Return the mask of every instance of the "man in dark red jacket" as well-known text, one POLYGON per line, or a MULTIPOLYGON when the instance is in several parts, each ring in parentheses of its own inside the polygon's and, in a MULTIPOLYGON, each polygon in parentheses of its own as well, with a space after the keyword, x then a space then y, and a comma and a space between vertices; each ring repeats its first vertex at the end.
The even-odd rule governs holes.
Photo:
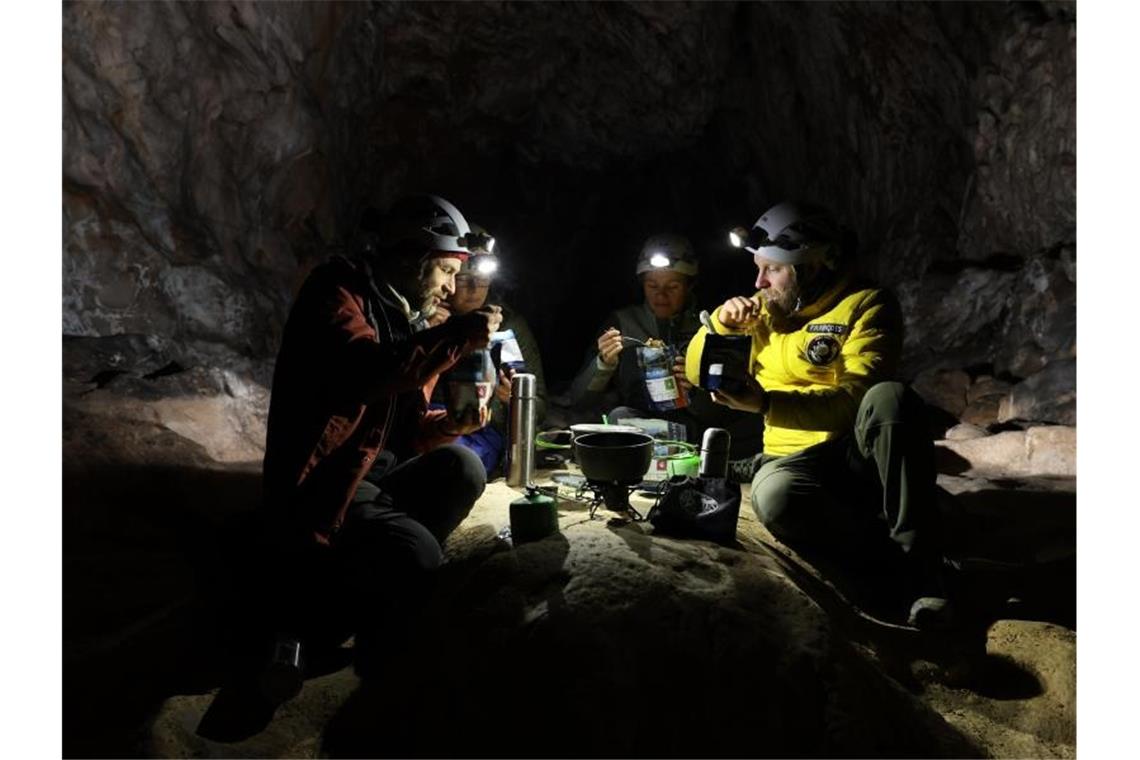
MULTIPOLYGON (((484 427, 489 414, 486 408, 452 420, 447 411, 426 409, 438 376, 468 352, 487 346, 502 317, 493 305, 428 328, 434 307, 455 292, 455 277, 475 236, 458 210, 442 198, 427 196, 403 200, 386 217, 366 213, 353 257, 337 257, 315 268, 301 288, 287 321, 273 379, 264 467, 264 524, 272 582, 270 613, 281 643, 294 647, 284 658, 295 663, 300 645, 339 643, 355 631, 357 671, 366 676, 376 671, 404 632, 430 588, 430 580, 442 557, 441 545, 484 490, 485 474, 479 459, 469 449, 453 444, 455 437, 484 427)), ((297 668, 270 667, 269 678, 285 676, 283 699, 300 687, 297 668)))

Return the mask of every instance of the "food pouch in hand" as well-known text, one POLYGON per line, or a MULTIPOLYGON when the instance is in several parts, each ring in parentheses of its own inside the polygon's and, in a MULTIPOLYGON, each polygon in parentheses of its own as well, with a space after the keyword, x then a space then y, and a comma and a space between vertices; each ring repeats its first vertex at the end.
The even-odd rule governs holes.
POLYGON ((659 347, 637 346, 638 364, 642 371, 643 380, 649 401, 649 408, 654 411, 664 411, 686 407, 689 402, 687 395, 674 376, 672 368, 675 351, 671 346, 659 347))
POLYGON ((492 333, 490 340, 490 350, 496 367, 510 369, 516 372, 527 372, 525 360, 513 329, 508 329, 492 333))
POLYGON ((700 359, 699 387, 709 391, 722 390, 728 393, 734 393, 744 389, 748 373, 751 344, 751 335, 721 335, 709 332, 706 336, 700 359))
POLYGON ((444 377, 447 383, 447 402, 448 416, 452 419, 460 419, 466 414, 478 414, 479 410, 486 406, 490 398, 497 379, 497 374, 489 350, 483 349, 475 351, 459 360, 444 377))

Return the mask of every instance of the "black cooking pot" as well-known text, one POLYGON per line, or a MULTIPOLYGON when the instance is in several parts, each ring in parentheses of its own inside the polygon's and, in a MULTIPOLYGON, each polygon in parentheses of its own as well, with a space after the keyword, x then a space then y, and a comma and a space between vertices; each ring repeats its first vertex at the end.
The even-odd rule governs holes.
POLYGON ((596 432, 579 435, 574 441, 577 460, 584 476, 590 480, 631 484, 640 482, 644 477, 651 459, 654 439, 649 434, 628 432, 596 432))

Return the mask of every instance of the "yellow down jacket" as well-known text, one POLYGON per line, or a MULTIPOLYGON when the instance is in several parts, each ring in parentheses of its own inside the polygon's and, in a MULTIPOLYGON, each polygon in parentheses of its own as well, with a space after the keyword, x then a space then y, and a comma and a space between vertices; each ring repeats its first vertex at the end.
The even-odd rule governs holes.
MULTIPOLYGON (((719 323, 719 308, 711 315, 716 334, 752 334, 749 371, 769 394, 769 406, 765 416, 764 453, 780 456, 791 454, 852 430, 858 408, 866 389, 879 382, 894 379, 902 347, 902 321, 897 301, 883 290, 855 287, 843 281, 800 315, 807 320, 789 332, 775 332, 765 307, 751 331, 731 330, 719 323)), ((701 354, 708 329, 702 326, 691 341, 686 354, 686 376, 695 386, 699 379, 701 354)))

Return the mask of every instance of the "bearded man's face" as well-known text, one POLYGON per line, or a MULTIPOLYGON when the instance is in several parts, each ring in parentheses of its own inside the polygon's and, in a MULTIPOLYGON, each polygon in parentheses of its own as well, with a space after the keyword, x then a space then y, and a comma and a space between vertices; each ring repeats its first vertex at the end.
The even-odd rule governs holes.
POLYGON ((794 268, 790 265, 784 264, 767 259, 757 254, 753 259, 758 271, 755 286, 769 313, 776 319, 786 319, 793 314, 800 296, 800 290, 794 268))
POLYGON ((429 259, 424 263, 419 283, 418 295, 419 299, 418 309, 424 316, 431 316, 435 311, 438 305, 454 295, 456 290, 456 275, 459 271, 462 262, 459 258, 449 257, 434 257, 429 259))

